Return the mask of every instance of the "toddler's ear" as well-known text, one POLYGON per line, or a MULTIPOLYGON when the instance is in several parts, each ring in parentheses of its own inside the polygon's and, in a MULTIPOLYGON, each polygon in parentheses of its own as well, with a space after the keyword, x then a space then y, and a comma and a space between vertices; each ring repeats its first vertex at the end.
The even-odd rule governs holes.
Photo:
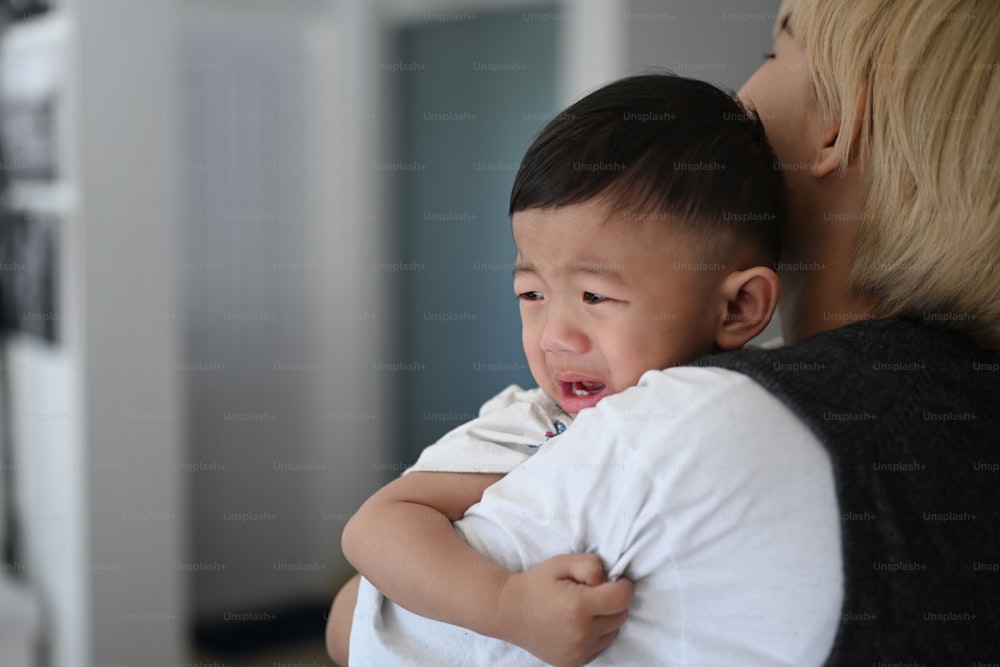
POLYGON ((726 310, 718 326, 716 334, 716 344, 723 350, 739 349, 764 329, 770 321, 778 304, 780 289, 778 277, 772 269, 764 266, 756 266, 751 268, 732 272, 725 277, 721 287, 726 304, 726 310))

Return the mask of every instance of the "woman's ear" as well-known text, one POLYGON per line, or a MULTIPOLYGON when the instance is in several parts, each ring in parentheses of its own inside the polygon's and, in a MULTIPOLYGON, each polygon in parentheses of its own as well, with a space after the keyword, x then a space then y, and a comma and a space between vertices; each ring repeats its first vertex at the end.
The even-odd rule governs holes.
POLYGON ((718 326, 716 333, 716 345, 723 350, 732 350, 741 348, 764 329, 770 321, 777 307, 780 294, 780 284, 775 271, 766 266, 756 266, 749 269, 734 271, 726 276, 723 280, 721 288, 726 305, 726 311, 718 326))
POLYGON ((856 158, 859 151, 859 145, 864 116, 866 112, 869 88, 865 86, 860 92, 856 101, 854 115, 849 118, 842 118, 823 111, 825 121, 820 130, 820 138, 821 142, 817 159, 811 169, 812 175, 817 178, 821 178, 840 169, 844 158, 844 154, 842 148, 836 144, 841 132, 850 132, 850 155, 856 158))
POLYGON ((817 159, 810 169, 811 174, 817 178, 822 178, 838 170, 843 160, 843 151, 836 143, 840 131, 841 125, 838 119, 832 126, 825 129, 817 159))

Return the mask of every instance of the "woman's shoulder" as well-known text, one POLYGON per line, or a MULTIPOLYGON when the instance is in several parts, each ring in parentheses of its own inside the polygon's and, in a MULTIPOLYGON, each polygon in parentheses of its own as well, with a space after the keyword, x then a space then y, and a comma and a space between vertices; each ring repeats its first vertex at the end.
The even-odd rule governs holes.
POLYGON ((995 428, 998 416, 995 406, 1000 397, 1000 357, 993 351, 985 350, 959 334, 915 322, 900 320, 869 320, 823 332, 795 345, 769 350, 744 350, 710 356, 696 361, 693 366, 734 371, 746 375, 803 419, 824 442, 880 441, 886 437, 911 441, 931 436, 926 428, 939 429, 939 422, 957 421, 949 417, 967 416, 964 428, 945 428, 942 437, 960 442, 985 441, 989 430, 995 428))

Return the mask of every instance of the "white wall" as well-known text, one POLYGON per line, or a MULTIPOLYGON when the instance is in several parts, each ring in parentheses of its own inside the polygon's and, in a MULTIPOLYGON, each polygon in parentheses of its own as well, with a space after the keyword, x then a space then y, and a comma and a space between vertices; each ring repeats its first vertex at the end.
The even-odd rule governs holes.
POLYGON ((341 556, 339 539, 347 519, 373 490, 388 480, 378 463, 393 459, 396 452, 391 418, 395 405, 393 388, 387 375, 373 372, 374 363, 387 359, 396 330, 395 307, 388 274, 371 269, 392 255, 396 241, 388 232, 394 205, 386 183, 372 177, 372 163, 385 160, 393 136, 392 93, 374 83, 372 66, 382 58, 387 40, 367 4, 356 0, 339 3, 335 24, 314 25, 307 34, 310 59, 315 65, 311 82, 311 144, 327 149, 313 151, 317 162, 310 183, 312 215, 310 254, 318 269, 311 298, 318 316, 309 332, 316 354, 329 365, 317 379, 313 406, 320 416, 316 441, 335 465, 313 510, 321 509, 334 581, 352 572, 341 556))
POLYGON ((180 414, 174 370, 177 345, 173 268, 174 158, 169 108, 173 95, 171 5, 153 0, 105 0, 81 6, 68 1, 60 11, 11 30, 58 25, 65 70, 59 89, 59 185, 13 189, 13 203, 59 215, 58 309, 60 340, 57 347, 18 337, 9 342, 12 424, 24 526, 26 571, 42 595, 51 664, 72 666, 97 663, 142 664, 155 654, 167 664, 183 659, 185 652, 185 591, 174 565, 181 557, 184 534, 183 485, 174 467, 180 452, 180 414))
POLYGON ((378 220, 384 198, 378 184, 357 165, 369 165, 380 128, 366 116, 375 94, 363 73, 347 67, 372 49, 372 27, 355 6, 302 2, 282 4, 184 3, 180 26, 182 164, 206 166, 202 174, 192 168, 181 175, 182 263, 193 268, 179 276, 184 296, 184 362, 217 365, 220 370, 182 374, 189 415, 187 461, 211 467, 186 473, 193 495, 191 563, 226 567, 194 575, 193 612, 204 623, 217 623, 227 611, 277 611, 299 602, 326 601, 349 572, 338 547, 345 519, 384 478, 371 463, 385 459, 391 444, 386 428, 388 391, 371 366, 384 355, 391 329, 391 307, 372 265, 386 256, 378 220), (245 411, 269 416, 260 424, 231 423, 222 415, 245 411), (267 316, 261 321, 233 322, 225 313, 255 313, 267 316), (226 517, 242 512, 261 517, 239 522, 226 517))
POLYGON ((77 37, 72 94, 77 106, 70 111, 76 137, 70 180, 78 185, 80 208, 72 224, 79 230, 70 250, 79 262, 70 278, 83 284, 77 303, 80 326, 79 405, 85 417, 83 437, 86 555, 89 595, 82 620, 89 624, 90 648, 84 655, 65 656, 71 661, 140 664, 154 655, 166 665, 183 658, 186 595, 181 574, 173 566, 182 559, 186 529, 183 479, 175 467, 181 459, 182 412, 175 368, 178 361, 176 259, 176 128, 172 114, 176 80, 174 64, 173 4, 154 0, 102 0, 67 4, 77 37))

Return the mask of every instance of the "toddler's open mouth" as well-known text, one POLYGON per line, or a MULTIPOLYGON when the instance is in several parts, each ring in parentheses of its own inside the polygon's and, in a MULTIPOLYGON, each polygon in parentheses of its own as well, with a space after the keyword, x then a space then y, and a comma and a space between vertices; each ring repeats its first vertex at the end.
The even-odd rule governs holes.
POLYGON ((571 391, 574 395, 582 397, 591 395, 603 391, 607 385, 603 383, 592 381, 579 381, 577 382, 568 382, 564 384, 569 385, 568 391, 571 391))
POLYGON ((559 396, 557 401, 566 412, 574 415, 584 408, 592 407, 609 392, 606 383, 576 375, 557 376, 559 396))

